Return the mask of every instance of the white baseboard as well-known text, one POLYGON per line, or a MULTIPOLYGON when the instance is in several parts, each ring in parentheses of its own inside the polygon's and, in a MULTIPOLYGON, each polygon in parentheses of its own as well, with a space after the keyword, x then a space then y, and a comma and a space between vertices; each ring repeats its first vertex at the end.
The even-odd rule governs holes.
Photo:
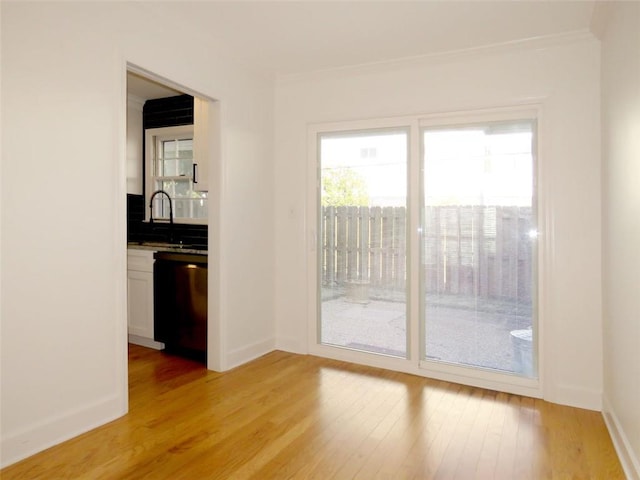
POLYGON ((616 414, 606 396, 603 401, 604 407, 603 414, 604 420, 623 468, 628 480, 640 480, 640 460, 631 447, 630 443, 624 429, 620 424, 616 414))
POLYGON ((114 395, 73 411, 29 426, 17 432, 8 435, 0 440, 0 469, 10 465, 55 445, 86 432, 120 417, 127 413, 122 408, 123 402, 118 396, 114 395))
POLYGON ((255 359, 274 350, 275 350, 275 338, 270 338, 262 341, 251 344, 229 352, 227 356, 226 366, 226 370, 231 369, 255 359))
POLYGON ((164 349, 164 344, 160 342, 157 342, 152 339, 131 334, 128 334, 128 342, 133 344, 142 346, 153 349, 160 350, 164 349))

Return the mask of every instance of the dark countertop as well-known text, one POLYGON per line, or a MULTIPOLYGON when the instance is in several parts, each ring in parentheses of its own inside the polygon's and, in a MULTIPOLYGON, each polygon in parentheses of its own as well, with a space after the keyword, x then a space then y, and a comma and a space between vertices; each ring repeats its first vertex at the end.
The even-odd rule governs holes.
POLYGON ((134 249, 151 251, 189 253, 189 254, 208 255, 208 250, 205 249, 195 248, 191 245, 186 245, 174 244, 159 242, 129 242, 127 245, 128 249, 134 249))

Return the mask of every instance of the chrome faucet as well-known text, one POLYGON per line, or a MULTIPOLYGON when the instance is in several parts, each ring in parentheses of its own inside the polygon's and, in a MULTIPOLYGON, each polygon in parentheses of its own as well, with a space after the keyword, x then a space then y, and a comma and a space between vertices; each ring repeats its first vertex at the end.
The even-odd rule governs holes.
POLYGON ((153 218, 153 201, 156 195, 160 194, 164 194, 167 198, 169 203, 169 218, 170 228, 169 233, 170 237, 169 238, 169 242, 172 243, 173 241, 173 212, 172 201, 170 195, 166 191, 162 190, 157 190, 151 195, 149 204, 150 212, 149 223, 153 224, 154 219, 153 218))

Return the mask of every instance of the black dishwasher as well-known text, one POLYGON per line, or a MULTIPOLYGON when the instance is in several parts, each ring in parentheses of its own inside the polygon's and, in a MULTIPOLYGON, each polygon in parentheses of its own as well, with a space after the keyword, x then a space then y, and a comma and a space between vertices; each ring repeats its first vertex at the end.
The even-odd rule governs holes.
POLYGON ((165 343, 165 352, 194 359, 206 363, 207 339, 207 283, 208 256, 203 255, 167 252, 155 252, 154 257, 154 340, 165 343))

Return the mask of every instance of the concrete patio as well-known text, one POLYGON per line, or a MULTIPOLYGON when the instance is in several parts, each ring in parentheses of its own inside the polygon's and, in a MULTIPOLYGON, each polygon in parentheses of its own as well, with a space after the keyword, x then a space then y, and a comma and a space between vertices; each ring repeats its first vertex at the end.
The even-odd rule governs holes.
MULTIPOLYGON (((482 310, 469 303, 467 297, 460 301, 440 303, 429 300, 426 315, 428 316, 426 350, 429 359, 512 372, 526 373, 531 367, 530 341, 514 338, 511 332, 526 329, 531 325, 531 317, 520 313, 517 307, 497 302, 482 305, 482 310)), ((322 343, 395 356, 405 357, 406 349, 406 305, 402 302, 378 300, 360 301, 349 300, 346 296, 326 299, 322 302, 322 343)))

